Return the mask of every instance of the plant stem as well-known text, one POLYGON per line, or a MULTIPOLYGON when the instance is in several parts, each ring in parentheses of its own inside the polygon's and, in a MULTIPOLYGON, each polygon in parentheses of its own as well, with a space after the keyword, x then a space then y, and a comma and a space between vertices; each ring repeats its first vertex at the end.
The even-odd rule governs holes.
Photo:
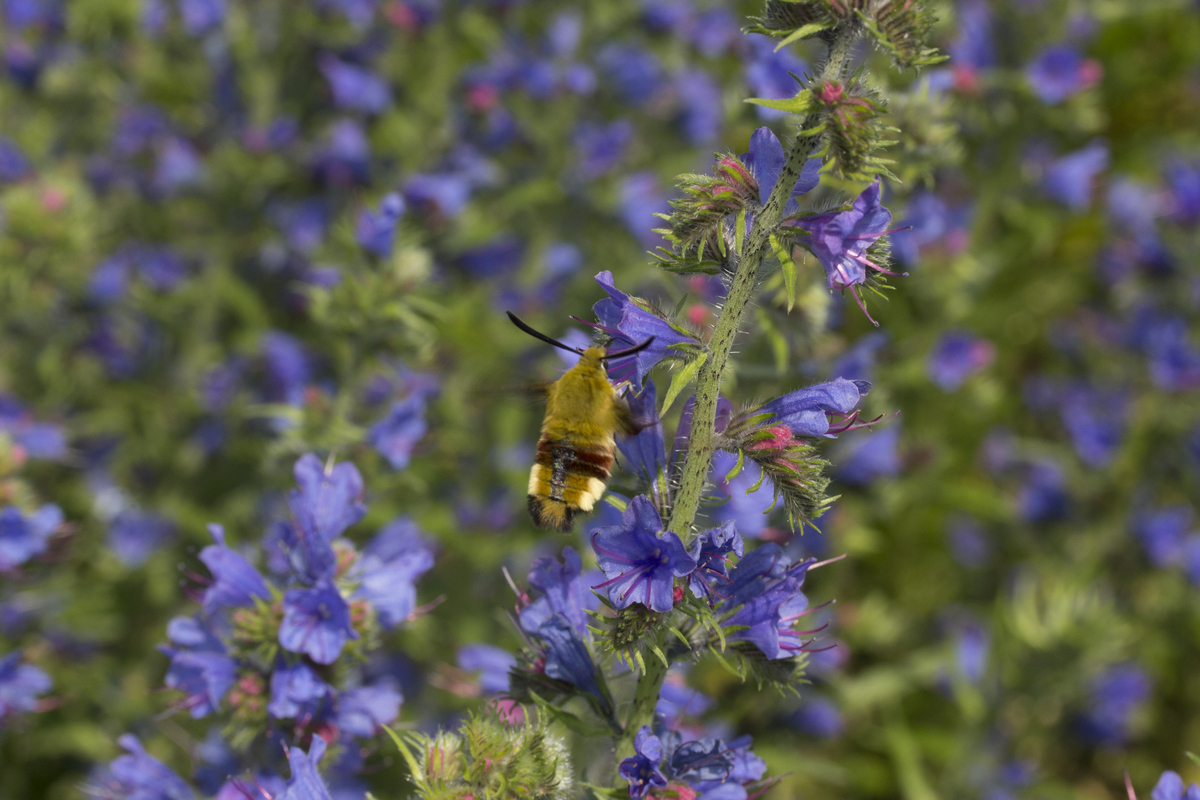
MULTIPOLYGON (((723 374, 746 307, 758 284, 759 270, 769 249, 769 237, 775 230, 804 167, 823 137, 818 133, 799 136, 794 142, 782 172, 766 203, 756 216, 724 304, 708 345, 708 357, 699 373, 687 452, 680 483, 673 500, 673 509, 668 527, 687 542, 691 536, 691 529, 707 479, 714 450, 716 409, 723 374)), ((851 48, 858 35, 858 25, 848 24, 831 31, 827 61, 814 86, 825 81, 842 79, 848 67, 851 48)), ((805 115, 800 125, 801 132, 811 130, 821 123, 824 110, 818 108, 805 115)))
MULTIPOLYGON (((634 755, 634 740, 639 729, 644 725, 652 725, 657 703, 668 668, 656 655, 651 652, 645 655, 645 670, 639 677, 634 697, 627 717, 624 733, 617 744, 617 756, 618 760, 634 755)), ((659 645, 663 644, 660 637, 659 645)))

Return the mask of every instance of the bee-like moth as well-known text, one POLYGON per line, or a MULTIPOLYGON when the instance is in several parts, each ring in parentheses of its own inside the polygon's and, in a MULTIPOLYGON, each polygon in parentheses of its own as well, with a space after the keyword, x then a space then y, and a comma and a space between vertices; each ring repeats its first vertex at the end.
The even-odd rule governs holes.
POLYGON ((534 337, 580 356, 579 361, 546 389, 547 408, 528 485, 528 507, 533 522, 540 528, 568 532, 577 513, 590 513, 605 491, 614 459, 615 433, 632 435, 645 426, 634 418, 607 374, 604 361, 633 355, 649 346, 654 337, 632 347, 611 353, 598 344, 580 351, 533 330, 509 311, 508 315, 517 327, 534 337))

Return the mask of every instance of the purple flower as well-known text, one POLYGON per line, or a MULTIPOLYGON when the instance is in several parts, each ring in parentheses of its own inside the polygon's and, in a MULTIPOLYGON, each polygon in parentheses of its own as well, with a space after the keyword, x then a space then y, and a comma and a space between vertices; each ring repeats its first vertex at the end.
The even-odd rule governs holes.
POLYGON ((120 512, 110 523, 107 537, 109 546, 126 567, 135 567, 141 565, 170 538, 174 530, 173 525, 166 519, 156 514, 130 508, 120 512))
POLYGON ((0 658, 0 721, 15 714, 30 712, 36 709, 39 696, 49 691, 53 682, 47 674, 36 666, 21 663, 22 656, 19 650, 0 658))
POLYGON ((393 248, 396 228, 405 211, 405 202, 399 193, 393 192, 386 195, 381 199, 378 212, 374 212, 367 208, 360 210, 356 225, 356 240, 363 249, 382 258, 390 258, 393 248))
POLYGON ((1025 76, 1034 92, 1043 103, 1055 105, 1092 86, 1100 80, 1102 69, 1098 62, 1083 57, 1075 47, 1068 45, 1054 45, 1045 50, 1025 69, 1025 76))
POLYGON ((1043 172, 1042 185, 1047 195, 1077 212, 1085 211, 1090 206, 1094 184, 1097 178, 1108 166, 1110 159, 1108 147, 1103 141, 1095 141, 1085 147, 1067 154, 1049 163, 1043 172))
POLYGON ((474 185, 468 176, 457 173, 441 173, 439 174, 420 174, 412 176, 405 184, 404 195, 408 202, 416 207, 432 211, 443 217, 451 219, 457 218, 465 209, 470 200, 474 185))
POLYGON ((393 104, 393 98, 391 90, 385 79, 362 67, 342 61, 332 55, 326 54, 319 59, 319 67, 329 84, 333 97, 334 104, 337 108, 364 112, 370 114, 380 114, 393 104))
POLYGON ((898 448, 900 437, 900 426, 894 425, 879 431, 859 432, 852 438, 846 439, 846 443, 834 460, 836 477, 842 482, 857 486, 867 486, 879 478, 895 476, 899 471, 901 464, 898 448))
POLYGON ((191 716, 198 719, 218 712, 221 701, 235 681, 236 663, 228 656, 225 646, 205 624, 192 617, 176 617, 168 623, 167 636, 175 647, 162 645, 158 648, 171 659, 164 681, 165 685, 184 693, 183 707, 188 708, 191 716))
POLYGON ((302 534, 317 537, 329 543, 366 514, 366 508, 361 501, 364 487, 360 473, 352 463, 345 462, 326 468, 314 454, 305 454, 294 465, 294 476, 299 487, 289 493, 289 505, 302 534))
POLYGON ((811 236, 798 239, 798 243, 810 250, 821 263, 827 274, 827 283, 830 288, 851 288, 857 303, 872 323, 876 324, 867 312, 855 287, 866 283, 871 270, 887 275, 898 275, 866 258, 867 250, 881 237, 887 234, 892 213, 880 205, 880 184, 878 180, 860 194, 848 211, 828 213, 799 218, 790 223, 809 232, 811 236))
POLYGON ((142 281, 153 290, 160 292, 169 292, 178 287, 187 277, 187 268, 182 259, 168 246, 137 246, 131 253, 142 281))
POLYGON ((318 677, 311 667, 301 661, 291 665, 278 664, 271 676, 270 684, 271 698, 266 708, 271 717, 277 719, 290 719, 316 713, 322 701, 335 695, 334 689, 318 677))
POLYGON ((990 635, 984 627, 974 622, 968 622, 959 626, 954 638, 954 651, 959 673, 970 683, 977 684, 982 678, 986 670, 990 647, 990 635))
POLYGON ((662 423, 656 412, 656 386, 651 380, 639 393, 628 396, 628 405, 634 420, 644 427, 635 435, 618 438, 617 445, 627 462, 626 469, 646 481, 652 493, 660 492, 662 482, 666 479, 666 455, 662 423))
POLYGON ((374 736, 382 726, 391 724, 398 716, 403 697, 395 687, 385 682, 348 690, 342 693, 338 699, 337 724, 340 731, 364 738, 374 736))
POLYGON ((146 752, 138 739, 129 733, 118 738, 118 743, 128 752, 114 760, 108 767, 108 775, 102 782, 113 797, 129 798, 133 800, 194 800, 195 796, 190 787, 166 765, 146 752))
POLYGON ((213 583, 205 590, 202 603, 206 613, 212 615, 222 608, 253 605, 255 598, 270 599, 270 592, 262 576, 243 556, 226 546, 223 525, 209 524, 208 529, 216 544, 207 546, 200 552, 199 557, 209 569, 213 577, 213 583))
POLYGON ((702 145, 715 141, 719 135, 724 117, 724 109, 720 84, 705 72, 693 66, 675 75, 673 79, 674 90, 679 99, 679 109, 677 120, 686 140, 694 145, 702 145))
POLYGON ((857 383, 858 381, 871 382, 877 354, 888 342, 888 335, 882 331, 873 331, 862 336, 833 363, 829 374, 842 377, 857 383))
POLYGON ((763 476, 760 465, 749 459, 744 460, 742 471, 727 481, 726 477, 736 464, 737 458, 731 453, 722 450, 715 453, 712 461, 711 474, 717 497, 723 501, 708 511, 708 516, 718 524, 733 522, 742 537, 758 538, 766 528, 770 517, 769 512, 775 507, 774 486, 771 479, 763 476), (757 485, 757 490, 749 491, 757 485))
MULTIPOLYGON (((772 130, 766 127, 760 127, 751 135, 748 152, 739 158, 750 171, 758 187, 760 204, 765 204, 775 188, 782 173, 787 157, 782 145, 772 130)), ((809 158, 783 212, 785 217, 796 213, 799 208, 798 198, 816 187, 820 179, 821 158, 809 158)))
POLYGON ((759 547, 741 560, 731 573, 725 600, 719 610, 728 614, 721 622, 725 628, 742 628, 728 634, 729 641, 746 641, 755 645, 770 659, 789 658, 803 652, 807 644, 800 637, 814 631, 795 631, 795 621, 808 614, 807 599, 801 591, 807 570, 817 559, 809 559, 793 564, 773 542, 759 547))
POLYGON ((378 451, 396 471, 408 467, 413 449, 426 432, 427 424, 424 415, 426 404, 425 395, 420 392, 415 392, 405 399, 394 403, 386 416, 370 427, 365 440, 378 451))
POLYGON ((1200 163, 1190 163, 1177 158, 1169 160, 1164 175, 1168 185, 1168 205, 1170 215, 1180 223, 1190 225, 1200 222, 1200 163))
POLYGON ((930 353, 927 362, 927 371, 931 380, 945 392, 957 391, 969 377, 983 369, 995 358, 995 347, 988 341, 960 331, 951 331, 940 336, 930 353))
POLYGON ((600 602, 590 588, 591 581, 599 578, 598 573, 582 574, 582 562, 574 547, 566 546, 563 551, 561 564, 554 556, 543 556, 533 562, 528 578, 529 584, 544 594, 521 610, 519 618, 522 629, 528 632, 536 632, 546 620, 556 615, 567 621, 580 638, 588 637, 588 612, 596 610, 600 602))
POLYGON ((1175 505, 1151 511, 1137 513, 1132 520, 1133 535, 1140 540, 1150 562, 1155 566, 1161 568, 1177 564, 1184 558, 1186 537, 1192 526, 1193 518, 1192 508, 1185 505, 1175 505))
POLYGON ((299 747, 292 747, 288 752, 288 760, 292 775, 287 782, 283 795, 276 795, 275 800, 333 800, 319 774, 317 766, 325 753, 327 745, 323 738, 313 735, 307 755, 299 747))
POLYGON ((672 610, 674 578, 687 576, 696 568, 700 542, 694 539, 690 553, 676 533, 664 530, 660 514, 645 496, 638 496, 632 500, 623 515, 621 525, 601 528, 592 533, 593 546, 596 551, 598 564, 608 580, 592 588, 607 588, 609 600, 620 610, 638 602, 655 611, 666 612, 672 610))
POLYGON ((1188 322, 1181 316, 1161 316, 1154 309, 1148 308, 1138 314, 1133 323, 1132 337, 1135 344, 1147 355, 1151 380, 1160 388, 1169 391, 1185 391, 1200 387, 1200 352, 1191 343, 1188 322))
POLYGON ((664 80, 663 70, 657 58, 653 53, 635 46, 624 44, 610 44, 603 48, 597 55, 596 63, 604 73, 623 102, 633 106, 643 106, 654 97, 664 80))
POLYGON ((216 28, 220 27, 223 22, 226 12, 226 5, 225 0, 179 0, 179 8, 184 28, 190 36, 200 36, 216 28))
POLYGON ((728 572, 728 558, 731 553, 741 558, 744 552, 743 539, 731 519, 719 527, 702 532, 696 537, 701 543, 696 569, 688 576, 689 589, 696 598, 707 598, 711 605, 714 597, 725 597, 726 587, 731 583, 728 572))
POLYGON ((331 664, 337 659, 347 641, 359 638, 359 634, 352 626, 350 608, 335 586, 327 581, 322 581, 310 589, 291 589, 285 593, 283 603, 284 615, 278 637, 280 645, 286 650, 306 654, 318 664, 331 664))
POLYGON ((768 401, 742 416, 754 416, 771 413, 772 417, 763 422, 762 426, 783 426, 789 428, 795 436, 818 437, 831 437, 829 419, 829 414, 848 415, 857 407, 861 397, 867 394, 871 384, 864 381, 854 381, 838 378, 830 382, 814 385, 768 401))
POLYGON ((480 672, 480 688, 485 692, 491 693, 506 692, 510 689, 509 671, 516 665, 516 658, 506 650, 486 644, 469 644, 460 648, 457 655, 457 664, 459 668, 469 672, 480 672))
POLYGON ((667 779, 661 769, 663 750, 660 739, 653 735, 649 726, 642 726, 635 737, 635 755, 621 761, 618 768, 620 777, 629 782, 628 794, 632 798, 644 798, 651 789, 661 788, 667 786, 667 779))
POLYGON ((330 128, 328 142, 317 155, 314 164, 314 171, 321 181, 336 186, 365 185, 369 180, 371 151, 365 130, 358 121, 350 119, 341 119, 330 128))
MULTIPOLYGON (((653 337, 654 341, 651 345, 633 356, 633 379, 637 387, 643 386, 649 371, 663 359, 675 353, 670 346, 680 344, 696 344, 695 337, 667 320, 644 301, 630 296, 616 289, 611 272, 603 271, 594 277, 610 297, 596 303, 593 308, 599 322, 598 327, 617 339, 630 345, 640 344, 653 337)), ((621 372, 622 377, 629 368, 627 361, 619 360, 612 368, 613 373, 621 372)))
POLYGON ((634 133, 633 124, 622 118, 606 125, 589 122, 582 122, 576 127, 572 139, 577 161, 576 168, 580 176, 586 180, 593 180, 610 172, 617 167, 623 158, 634 133))
POLYGON ((1093 468, 1100 468, 1110 464, 1121 445, 1127 421, 1129 406, 1128 398, 1125 392, 1118 390, 1104 390, 1083 386, 1078 386, 1066 391, 1062 397, 1060 409, 1062 421, 1070 435, 1077 454, 1084 463, 1093 468))
POLYGON ((1091 707, 1081 720, 1080 732, 1085 740, 1102 745, 1120 745, 1127 741, 1130 731, 1131 716, 1151 697, 1153 689, 1152 681, 1142 668, 1132 664, 1110 667, 1091 682, 1091 707))
MULTIPOLYGON (((794 97, 800 89, 800 84, 793 76, 803 76, 808 70, 807 63, 793 54, 788 47, 776 51, 774 40, 763 36, 753 35, 745 39, 750 43, 749 58, 745 66, 746 79, 753 97, 768 99, 784 99, 794 97)), ((789 117, 786 112, 755 105, 753 110, 761 121, 778 121, 789 117)))
POLYGON ((48 547, 48 540, 63 521, 63 514, 57 505, 47 504, 27 516, 17 506, 8 506, 0 511, 0 573, 11 571, 31 558, 45 552, 48 547))
POLYGON ((294 406, 303 405, 304 391, 312 378, 310 361, 306 350, 300 342, 290 335, 277 331, 268 331, 262 336, 261 348, 267 372, 268 396, 273 402, 279 402, 294 406))
POLYGON ((766 763, 758 756, 749 750, 752 741, 749 735, 734 739, 726 744, 722 743, 718 751, 725 765, 718 778, 705 780, 706 775, 702 772, 696 776, 701 779, 691 783, 691 787, 705 800, 745 800, 750 796, 742 785, 760 780, 766 771, 766 763))
POLYGON ((30 163, 18 146, 9 137, 0 137, 0 182, 15 182, 21 180, 32 172, 30 163))
POLYGON ((656 218, 656 214, 669 212, 671 207, 656 175, 650 172, 637 172, 624 177, 619 185, 620 216, 629 231, 644 247, 651 248, 663 242, 661 235, 655 232, 654 228, 661 227, 661 221, 656 218))
POLYGON ((433 549, 410 519, 400 516, 384 527, 363 551, 354 572, 360 584, 353 597, 365 599, 375 607, 380 622, 385 628, 392 629, 402 623, 413 613, 416 603, 415 581, 434 565, 433 549))
POLYGON ((118 115, 111 142, 111 148, 118 157, 130 158, 150 149, 157 140, 170 133, 170 124, 161 110, 154 105, 140 105, 125 109, 118 115))
POLYGON ((804 699, 801 708, 789 716, 787 721, 790 726, 804 733, 826 739, 838 738, 844 732, 844 723, 841 713, 836 704, 824 697, 808 695, 804 699))
POLYGON ((715 705, 715 701, 698 690, 687 685, 683 674, 673 669, 668 675, 661 688, 659 699, 656 704, 656 713, 667 722, 668 727, 675 728, 682 717, 700 717, 715 705))
POLYGON ((958 5, 958 17, 957 36, 948 49, 955 69, 968 69, 973 72, 991 67, 996 63, 995 49, 992 40, 992 30, 993 16, 991 8, 987 0, 966 0, 958 5))
POLYGON ((1018 515, 1025 521, 1031 523, 1051 522, 1066 516, 1069 499, 1066 486, 1066 479, 1061 468, 1052 461, 1039 460, 1027 465, 1017 495, 1018 515))
POLYGON ((522 240, 510 234, 501 234, 486 244, 467 251, 461 255, 459 261, 468 275, 477 278, 495 278, 509 276, 519 268, 524 259, 526 246, 522 240))
POLYGON ((182 189, 196 185, 202 180, 204 173, 204 162, 197 150, 187 141, 179 137, 168 137, 157 146, 157 156, 153 182, 154 189, 162 195, 171 195, 182 189))
POLYGON ((1200 786, 1195 783, 1189 784, 1186 789, 1181 775, 1169 770, 1163 773, 1152 791, 1150 800, 1200 800, 1200 786))
POLYGON ((954 519, 946 530, 949 552, 957 563, 970 569, 976 569, 984 565, 991 555, 991 545, 982 526, 974 520, 966 516, 954 519))
POLYGON ((292 203, 282 203, 271 209, 270 215, 275 225, 279 228, 290 246, 302 253, 308 253, 320 246, 324 240, 329 221, 329 212, 326 199, 319 197, 313 197, 292 203))
POLYGON ((696 21, 687 31, 688 37, 695 48, 705 57, 715 58, 734 48, 742 39, 739 20, 729 8, 715 7, 702 12, 697 16, 696 21))
POLYGON ((596 668, 586 645, 566 618, 556 613, 538 628, 537 633, 545 647, 544 674, 548 677, 566 682, 595 698, 604 707, 608 708, 608 701, 596 675, 596 668))

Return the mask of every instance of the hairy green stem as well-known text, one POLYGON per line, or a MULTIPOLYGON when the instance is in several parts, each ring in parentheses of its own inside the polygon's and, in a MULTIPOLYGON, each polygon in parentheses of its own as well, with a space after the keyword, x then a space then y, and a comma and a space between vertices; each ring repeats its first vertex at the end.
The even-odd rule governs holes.
MULTIPOLYGON (((783 211, 810 156, 820 143, 821 134, 799 136, 794 143, 779 179, 763 208, 757 214, 707 349, 708 357, 698 376, 689 442, 680 485, 675 493, 669 527, 686 541, 691 538, 691 528, 697 512, 714 451, 716 407, 723 373, 745 309, 757 286, 760 267, 769 249, 769 237, 781 220, 783 211)), ((633 702, 628 714, 624 733, 617 745, 617 759, 634 755, 634 738, 642 725, 651 725, 667 667, 652 653, 645 658, 645 670, 639 678, 633 702)), ((837 28, 830 33, 828 58, 817 82, 843 79, 849 64, 850 50, 859 33, 856 23, 837 28)), ((820 124, 824 111, 816 109, 805 116, 800 126, 801 131, 811 130, 820 124)))
MULTIPOLYGON (((672 513, 668 527, 686 541, 691 537, 691 528, 697 512, 714 452, 716 408, 723 374, 746 307, 757 286, 760 267, 770 247, 769 238, 782 218, 783 212, 808 159, 823 138, 819 134, 801 135, 794 142, 782 172, 766 203, 756 216, 721 312, 708 345, 708 357, 699 373, 687 452, 679 487, 674 494, 672 513)), ((856 24, 836 28, 831 34, 828 57, 817 83, 842 79, 849 64, 850 50, 859 33, 856 24)), ((820 124, 824 111, 819 108, 807 113, 800 125, 800 131, 812 130, 820 124)))

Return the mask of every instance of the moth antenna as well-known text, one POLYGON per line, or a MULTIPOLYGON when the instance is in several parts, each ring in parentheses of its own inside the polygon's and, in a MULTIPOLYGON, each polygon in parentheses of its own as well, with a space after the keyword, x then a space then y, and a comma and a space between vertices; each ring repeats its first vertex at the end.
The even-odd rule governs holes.
POLYGON ((549 344, 570 352, 582 355, 582 351, 564 344, 548 336, 537 331, 525 323, 509 310, 505 312, 514 325, 523 331, 532 336, 549 344))
POLYGON ((632 347, 606 354, 601 360, 607 360, 624 357, 638 353, 650 346, 654 341, 656 337, 652 336, 644 341, 632 347))

